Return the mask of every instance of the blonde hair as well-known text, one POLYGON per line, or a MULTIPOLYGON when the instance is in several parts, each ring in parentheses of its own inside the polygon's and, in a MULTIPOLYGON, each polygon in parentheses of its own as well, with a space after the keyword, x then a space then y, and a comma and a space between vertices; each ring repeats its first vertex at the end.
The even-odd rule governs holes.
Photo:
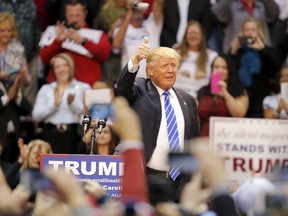
POLYGON ((8 12, 0 12, 0 24, 4 23, 5 22, 9 22, 13 30, 12 37, 14 38, 18 38, 18 33, 16 25, 16 21, 14 15, 8 12))
POLYGON ((147 65, 146 68, 149 67, 153 67, 154 63, 161 57, 168 58, 174 58, 177 62, 177 67, 179 67, 181 59, 181 57, 174 49, 167 47, 158 47, 151 51, 146 60, 147 65))
MULTIPOLYGON (((70 70, 70 78, 71 80, 74 76, 75 70, 75 64, 73 59, 69 54, 65 53, 61 53, 57 54, 53 57, 52 58, 50 61, 50 65, 52 66, 54 72, 54 67, 55 61, 57 58, 61 58, 67 62, 69 66, 70 70)), ((55 76, 55 73, 54 74, 55 76)))
POLYGON ((53 153, 52 150, 51 145, 47 142, 40 139, 35 139, 31 141, 30 141, 27 146, 27 156, 20 170, 21 171, 22 171, 29 167, 29 158, 33 148, 40 146, 45 148, 46 151, 47 149, 47 154, 51 154, 53 153))
POLYGON ((243 36, 243 33, 245 25, 250 22, 254 22, 256 25, 258 29, 259 36, 265 44, 266 42, 267 44, 267 36, 264 30, 264 28, 262 22, 260 22, 257 18, 253 17, 249 17, 242 23, 241 28, 241 30, 239 36, 243 36))

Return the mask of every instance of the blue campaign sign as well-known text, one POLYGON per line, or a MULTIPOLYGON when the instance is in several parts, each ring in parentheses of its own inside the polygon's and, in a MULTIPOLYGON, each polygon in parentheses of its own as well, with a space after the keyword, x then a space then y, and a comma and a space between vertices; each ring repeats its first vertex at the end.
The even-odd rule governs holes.
POLYGON ((64 154, 47 154, 45 155, 41 155, 41 170, 47 168, 51 168, 54 170, 65 170, 66 172, 74 174, 79 182, 84 182, 90 180, 96 181, 102 185, 108 196, 113 197, 121 197, 121 186, 122 178, 124 170, 124 164, 122 156, 106 155, 108 156, 96 155, 74 155, 64 154))

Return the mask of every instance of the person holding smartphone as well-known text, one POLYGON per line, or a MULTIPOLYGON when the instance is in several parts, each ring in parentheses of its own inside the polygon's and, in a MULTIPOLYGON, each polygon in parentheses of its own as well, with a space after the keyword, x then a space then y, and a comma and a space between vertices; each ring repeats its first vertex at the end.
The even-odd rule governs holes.
POLYGON ((262 103, 265 96, 269 95, 274 91, 272 83, 275 83, 276 77, 276 73, 279 69, 280 65, 280 59, 277 51, 274 47, 269 45, 267 39, 268 35, 263 30, 263 23, 253 17, 249 17, 242 23, 242 27, 239 33, 240 38, 236 37, 231 44, 229 53, 236 61, 239 66, 238 71, 240 81, 247 91, 249 96, 250 103, 245 117, 252 118, 263 118, 263 110, 262 103))
MULTIPOLYGON (((81 145, 79 145, 78 152, 84 154, 89 152, 95 154, 106 155, 110 155, 114 154, 116 147, 120 141, 119 137, 113 129, 112 110, 112 102, 114 95, 113 88, 110 88, 108 83, 104 81, 96 81, 93 85, 92 89, 85 91, 84 95, 84 113, 88 114, 91 120, 89 127, 85 132, 83 124, 83 135, 81 145), (93 147, 92 142, 93 129, 94 130, 94 134, 93 147), (101 125, 104 127, 100 130, 99 125, 101 125), (84 144, 86 145, 86 149, 84 149, 84 144)), ((85 115, 83 120, 84 122, 85 115)))
POLYGON ((211 79, 209 84, 201 88, 198 92, 197 98, 198 100, 198 111, 200 123, 200 136, 209 136, 209 121, 210 117, 214 116, 231 117, 244 117, 248 109, 249 99, 246 91, 240 82, 238 78, 237 68, 232 58, 227 55, 223 54, 215 58, 212 64, 211 69, 211 79))

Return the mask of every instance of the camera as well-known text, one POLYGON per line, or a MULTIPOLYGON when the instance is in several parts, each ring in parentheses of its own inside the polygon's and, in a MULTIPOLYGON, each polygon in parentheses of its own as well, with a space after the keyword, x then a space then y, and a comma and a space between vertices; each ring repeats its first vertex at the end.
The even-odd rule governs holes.
POLYGON ((72 24, 67 24, 67 28, 70 29, 68 28, 72 29, 76 29, 77 30, 76 24, 74 23, 70 23, 72 24))
POLYGON ((267 195, 265 198, 266 209, 265 212, 268 215, 287 215, 288 211, 288 199, 286 195, 284 194, 270 194, 272 195, 267 195))
POLYGON ((188 152, 169 152, 169 167, 176 166, 180 167, 180 170, 184 173, 190 174, 196 171, 198 166, 195 158, 192 153, 187 151, 188 152))
POLYGON ((138 2, 134 3, 132 5, 132 10, 136 10, 145 11, 148 9, 149 5, 149 3, 141 2, 138 3, 138 2))
POLYGON ((239 41, 241 45, 250 45, 255 43, 255 38, 254 38, 250 36, 246 37, 247 36, 239 36, 239 41))

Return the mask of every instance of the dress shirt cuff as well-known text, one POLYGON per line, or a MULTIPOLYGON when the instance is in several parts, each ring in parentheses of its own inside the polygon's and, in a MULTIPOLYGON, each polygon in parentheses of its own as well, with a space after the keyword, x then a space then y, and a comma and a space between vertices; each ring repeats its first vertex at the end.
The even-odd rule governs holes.
POLYGON ((7 102, 9 102, 8 95, 4 95, 1 97, 1 101, 4 107, 5 106, 9 103, 7 102))
POLYGON ((134 73, 138 71, 139 67, 139 64, 135 65, 133 65, 132 60, 132 59, 131 57, 128 63, 128 70, 130 73, 134 73))
POLYGON ((143 142, 138 140, 128 140, 121 142, 123 149, 122 149, 123 151, 121 152, 127 151, 125 150, 138 149, 143 149, 143 142))

